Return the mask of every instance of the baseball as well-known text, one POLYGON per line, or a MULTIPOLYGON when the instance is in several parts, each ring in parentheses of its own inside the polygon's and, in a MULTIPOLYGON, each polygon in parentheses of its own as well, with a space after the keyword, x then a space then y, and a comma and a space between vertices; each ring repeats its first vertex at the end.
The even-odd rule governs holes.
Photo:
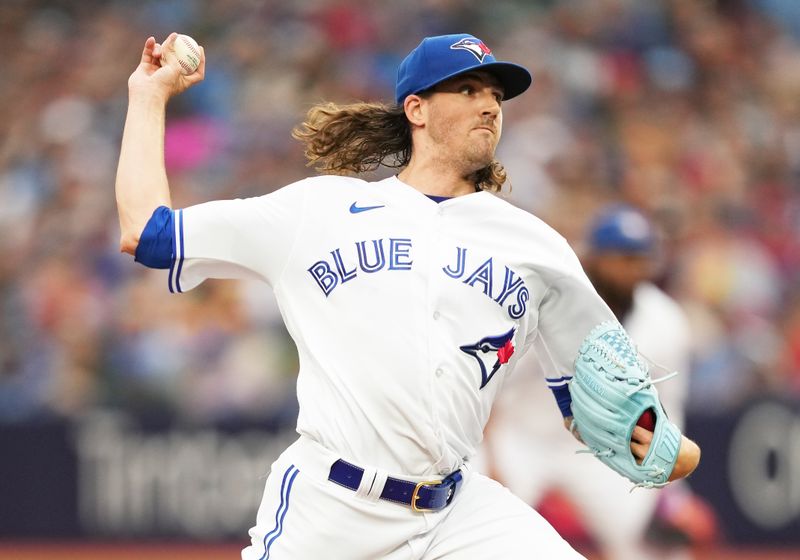
POLYGON ((637 422, 637 425, 642 427, 652 432, 655 430, 656 418, 655 414, 651 408, 647 410, 646 409, 637 422))
POLYGON ((179 68, 183 75, 188 75, 195 72, 201 61, 201 52, 198 43, 190 36, 183 34, 178 34, 173 43, 169 47, 164 50, 162 57, 162 66, 164 61, 179 68))

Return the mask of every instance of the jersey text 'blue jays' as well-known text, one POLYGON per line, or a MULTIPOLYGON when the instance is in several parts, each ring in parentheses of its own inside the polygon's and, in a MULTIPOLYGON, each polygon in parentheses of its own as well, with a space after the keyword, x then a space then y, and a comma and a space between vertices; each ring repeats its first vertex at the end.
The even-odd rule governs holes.
MULTIPOLYGON (((356 278, 360 272, 369 274, 381 271, 410 271, 414 262, 411 255, 412 241, 406 237, 354 242, 354 253, 349 255, 358 264, 347 266, 340 247, 330 251, 331 258, 316 261, 307 270, 317 285, 327 297, 338 287, 356 278)), ((468 262, 468 248, 456 247, 453 261, 440 268, 447 276, 477 289, 505 309, 510 317, 515 320, 521 318, 526 312, 530 294, 522 279, 509 266, 503 265, 503 280, 496 282, 494 258, 478 259, 474 262, 468 262)))

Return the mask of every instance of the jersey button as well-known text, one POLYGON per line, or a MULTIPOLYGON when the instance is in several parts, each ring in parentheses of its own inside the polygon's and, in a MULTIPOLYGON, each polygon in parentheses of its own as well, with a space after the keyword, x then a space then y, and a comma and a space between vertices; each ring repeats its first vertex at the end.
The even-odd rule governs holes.
POLYGON ((438 320, 440 317, 440 313, 438 311, 434 311, 433 315, 433 319, 436 320, 438 320))
POLYGON ((437 377, 441 377, 443 375, 444 371, 442 368, 437 368, 435 371, 435 373, 437 377))

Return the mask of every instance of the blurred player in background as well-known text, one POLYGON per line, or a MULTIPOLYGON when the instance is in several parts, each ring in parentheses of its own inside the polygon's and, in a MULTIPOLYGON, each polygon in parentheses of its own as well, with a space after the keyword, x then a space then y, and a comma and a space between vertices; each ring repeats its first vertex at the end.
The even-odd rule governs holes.
MULTIPOLYGON (((661 493, 676 490, 671 486, 661 491, 630 491, 630 483, 589 457, 575 456, 580 444, 562 435, 563 428, 554 415, 556 403, 540 376, 543 370, 539 354, 530 351, 522 360, 493 411, 482 453, 488 470, 511 490, 532 505, 537 505, 549 490, 555 489, 572 500, 584 525, 608 560, 641 560, 664 557, 645 543, 644 538, 661 493)), ((651 371, 656 378, 676 370, 679 375, 659 385, 659 394, 665 409, 677 426, 683 428, 685 399, 690 361, 690 340, 689 325, 679 304, 651 282, 657 272, 658 258, 657 235, 651 223, 641 212, 628 205, 612 205, 603 209, 592 223, 586 239, 582 263, 592 283, 637 344, 640 352, 651 364, 651 371)))

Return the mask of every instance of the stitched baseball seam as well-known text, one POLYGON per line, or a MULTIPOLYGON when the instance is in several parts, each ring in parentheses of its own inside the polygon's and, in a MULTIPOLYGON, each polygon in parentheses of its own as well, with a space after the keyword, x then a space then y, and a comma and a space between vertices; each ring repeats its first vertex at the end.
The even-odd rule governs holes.
POLYGON ((181 37, 182 42, 189 48, 189 50, 199 58, 200 54, 198 50, 194 48, 194 47, 191 41, 184 37, 181 37))

